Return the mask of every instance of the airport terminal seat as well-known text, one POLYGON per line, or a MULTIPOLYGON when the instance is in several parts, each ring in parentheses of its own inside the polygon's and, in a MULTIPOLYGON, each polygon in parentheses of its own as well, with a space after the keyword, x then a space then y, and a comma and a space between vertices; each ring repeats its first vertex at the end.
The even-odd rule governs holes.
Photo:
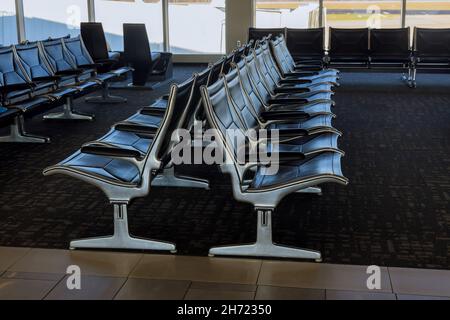
POLYGON ((323 67, 325 52, 324 38, 325 38, 324 28, 295 29, 287 28, 286 39, 287 46, 295 61, 297 63, 301 65, 306 65, 319 66, 323 67))
POLYGON ((145 24, 135 24, 127 23, 123 25, 124 43, 124 59, 133 69, 133 86, 144 86, 149 81, 161 81, 172 77, 172 55, 169 53, 152 52, 146 29, 145 24))
POLYGON ((60 163, 44 170, 46 176, 58 174, 67 175, 88 183, 97 187, 105 193, 114 208, 114 234, 109 237, 105 237, 74 241, 70 242, 72 249, 82 248, 144 250, 176 251, 175 244, 132 237, 129 232, 127 210, 130 203, 133 199, 144 197, 149 194, 154 180, 170 161, 170 154, 175 143, 172 139, 172 132, 177 129, 179 121, 187 102, 191 96, 193 81, 181 91, 178 85, 173 85, 170 90, 168 107, 159 127, 154 135, 144 158, 140 161, 133 156, 119 152, 113 153, 109 150, 108 156, 100 152, 96 154, 79 151, 60 163))
POLYGON ((318 104, 323 103, 332 105, 333 103, 332 96, 334 92, 326 90, 312 91, 305 91, 301 88, 292 90, 285 93, 277 93, 276 91, 278 87, 272 82, 268 85, 266 77, 270 75, 261 74, 256 62, 257 55, 255 53, 252 58, 247 56, 246 61, 249 72, 249 77, 256 87, 263 100, 268 102, 269 104, 306 105, 318 104))
POLYGON ((214 85, 207 88, 203 87, 202 92, 207 118, 212 128, 217 129, 219 136, 217 141, 224 151, 226 160, 221 166, 222 171, 229 174, 231 177, 234 199, 252 204, 257 215, 257 238, 255 244, 212 248, 209 252, 210 256, 247 256, 312 259, 321 262, 321 253, 314 251, 287 247, 274 244, 272 238, 272 214, 281 200, 289 194, 317 186, 324 183, 335 183, 347 185, 348 181, 343 175, 341 169, 341 154, 332 152, 326 152, 307 158, 304 154, 298 153, 288 155, 285 159, 281 153, 278 160, 279 170, 274 175, 265 163, 259 159, 242 161, 238 155, 242 146, 238 145, 234 140, 228 138, 228 129, 242 130, 236 113, 232 113, 233 107, 226 90, 225 77, 214 85), (254 170, 253 177, 247 176, 254 170))
POLYGON ((405 67, 408 67, 411 61, 410 32, 410 28, 386 29, 370 29, 370 62, 371 66, 375 66, 377 64, 400 64, 405 67))
POLYGON ((416 87, 416 78, 417 70, 427 70, 434 69, 446 71, 450 71, 450 29, 416 28, 414 29, 413 46, 413 53, 414 57, 411 84, 412 87, 416 87))
POLYGON ((364 67, 365 68, 369 66, 369 28, 342 29, 329 27, 329 44, 327 60, 329 65, 342 66, 349 68, 355 67, 358 68, 364 67))
POLYGON ((121 75, 131 71, 131 69, 121 65, 121 60, 122 58, 120 52, 115 52, 109 51, 102 23, 96 22, 82 22, 80 25, 80 35, 87 51, 95 63, 101 64, 101 67, 99 67, 98 72, 103 73, 118 69, 122 70, 121 75))
POLYGON ((34 89, 36 86, 24 71, 18 60, 14 47, 10 46, 0 50, 0 90, 1 98, 0 107, 2 111, 3 124, 10 124, 10 133, 6 136, 0 137, 0 142, 49 143, 49 138, 29 135, 25 130, 25 117, 30 117, 38 113, 44 112, 52 108, 52 98, 45 96, 36 96, 34 89))
MULTIPOLYGON (((210 249, 210 255, 226 255, 321 259, 321 254, 314 251, 289 248, 272 244, 271 215, 281 199, 292 192, 307 193, 322 193, 318 186, 324 183, 339 183, 344 185, 349 182, 342 174, 340 161, 344 154, 338 147, 339 132, 332 127, 331 121, 334 116, 331 112, 307 113, 320 105, 290 105, 280 104, 266 108, 259 95, 263 80, 259 78, 259 84, 253 82, 250 73, 257 71, 256 55, 253 50, 240 59, 230 61, 231 70, 225 75, 219 76, 227 59, 222 59, 180 85, 173 85, 166 101, 166 107, 145 107, 128 119, 116 125, 102 138, 84 145, 75 154, 58 164, 44 170, 44 175, 63 174, 84 181, 101 189, 114 207, 114 234, 109 237, 72 241, 71 248, 146 250, 158 250, 175 252, 175 244, 158 241, 134 238, 130 235, 128 225, 128 207, 133 199, 148 196, 152 187, 169 186, 194 188, 204 186, 204 182, 194 178, 185 179, 175 174, 172 152, 185 137, 173 140, 172 133, 179 129, 185 129, 192 134, 197 120, 202 123, 201 131, 206 129, 204 122, 218 131, 214 144, 228 147, 224 150, 227 160, 220 167, 224 173, 231 173, 234 195, 237 200, 252 203, 258 215, 257 240, 255 245, 210 249), (235 129, 242 133, 252 129, 259 133, 263 129, 279 130, 281 138, 280 145, 273 139, 263 140, 259 134, 255 137, 249 136, 248 144, 266 144, 270 154, 277 153, 279 170, 274 176, 267 173, 266 163, 246 159, 244 164, 233 158, 237 150, 248 145, 237 145, 226 140, 227 129, 235 129)), ((271 76, 267 71, 260 74, 266 77, 271 76)), ((154 105, 161 104, 160 98, 154 105)), ((259 59, 263 62, 261 53, 259 59)))
POLYGON ((80 36, 63 40, 64 45, 68 52, 71 56, 74 63, 79 69, 85 69, 85 73, 90 73, 91 77, 99 81, 102 86, 102 92, 101 96, 87 97, 85 102, 96 103, 103 103, 107 104, 112 103, 124 103, 127 101, 124 97, 112 96, 109 92, 109 83, 116 80, 125 74, 131 71, 131 69, 127 67, 121 67, 117 69, 113 69, 113 65, 109 61, 103 62, 94 62, 83 42, 82 38, 80 36))
POLYGON ((283 78, 300 79, 315 82, 328 82, 337 85, 339 77, 338 75, 339 71, 335 69, 324 69, 321 67, 316 67, 314 71, 309 68, 306 70, 299 69, 295 63, 292 57, 289 53, 283 35, 270 40, 270 46, 272 53, 273 59, 278 67, 279 71, 283 78))
POLYGON ((92 115, 88 115, 73 111, 73 101, 77 98, 95 91, 101 86, 101 82, 92 78, 91 72, 77 67, 70 54, 66 48, 62 39, 60 40, 53 40, 41 42, 41 51, 54 75, 60 77, 60 86, 72 87, 78 91, 74 95, 68 96, 62 112, 46 115, 44 119, 71 120, 85 120, 92 121, 95 117, 92 115))

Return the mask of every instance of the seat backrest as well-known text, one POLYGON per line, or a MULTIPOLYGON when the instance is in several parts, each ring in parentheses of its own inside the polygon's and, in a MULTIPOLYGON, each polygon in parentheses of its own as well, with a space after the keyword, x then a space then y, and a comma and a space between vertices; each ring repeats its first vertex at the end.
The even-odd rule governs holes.
POLYGON ((344 29, 334 28, 330 27, 329 36, 330 37, 329 44, 329 53, 330 57, 342 57, 346 58, 357 57, 364 58, 368 57, 369 51, 369 29, 367 28, 344 29))
POLYGON ((2 91, 5 86, 13 86, 17 87, 17 90, 29 90, 31 87, 31 79, 27 75, 25 71, 18 62, 17 56, 13 46, 1 48, 0 51, 0 88, 2 95, 2 103, 6 104, 8 98, 11 92, 6 93, 2 91))
POLYGON ((238 73, 239 78, 243 92, 246 96, 252 107, 256 115, 260 115, 267 110, 262 99, 259 93, 251 80, 249 76, 249 71, 246 63, 243 59, 239 64, 235 65, 235 68, 238 73))
POLYGON ((201 105, 201 93, 200 88, 207 85, 209 76, 212 69, 208 68, 200 72, 195 74, 195 82, 192 91, 192 95, 188 104, 184 112, 184 114, 181 118, 180 124, 180 128, 182 128, 191 131, 195 119, 200 120, 204 119, 198 119, 200 113, 201 105))
POLYGON ((263 55, 264 61, 273 78, 276 82, 279 82, 281 78, 281 74, 277 65, 274 59, 270 49, 269 42, 265 41, 260 43, 260 46, 263 51, 263 55))
POLYGON ((324 42, 325 35, 324 28, 298 29, 294 29, 288 28, 286 38, 287 45, 290 52, 295 58, 305 59, 309 58, 322 59, 325 53, 324 42))
POLYGON ((102 23, 94 22, 82 22, 81 24, 80 33, 87 50, 94 61, 109 59, 108 51, 108 47, 102 23))
POLYGON ((93 60, 85 46, 81 36, 77 36, 77 37, 65 39, 64 38, 63 43, 68 53, 71 55, 73 62, 74 60, 77 66, 88 65, 94 64, 94 60, 93 60))
POLYGON ((256 90, 259 95, 260 99, 265 102, 266 102, 271 99, 271 94, 272 94, 264 82, 261 78, 257 70, 257 66, 256 64, 255 57, 252 53, 251 55, 247 56, 245 60, 246 66, 248 71, 248 75, 250 80, 253 85, 254 89, 256 90))
POLYGON ((62 39, 58 40, 44 41, 39 43, 41 46, 43 54, 48 63, 51 67, 54 72, 73 70, 77 69, 76 65, 71 56, 66 49, 63 44, 62 39))
POLYGON ((152 65, 151 54, 151 50, 147 32, 145 24, 134 24, 126 23, 123 24, 124 46, 124 55, 125 61, 132 64, 141 65, 152 65))
POLYGON ((210 75, 208 79, 208 83, 207 86, 213 85, 215 83, 219 80, 223 66, 225 59, 226 58, 222 58, 214 63, 211 67, 211 70, 210 75))
POLYGON ((193 102, 192 99, 193 91, 197 77, 196 75, 179 85, 176 85, 176 93, 173 97, 169 96, 167 112, 172 111, 171 118, 167 124, 165 129, 167 134, 161 140, 156 153, 157 157, 162 163, 164 167, 171 161, 171 154, 173 147, 176 143, 176 141, 172 141, 172 133, 178 129, 187 129, 182 126, 185 125, 188 112, 192 109, 193 102))
POLYGON ((270 35, 275 36, 277 36, 281 34, 285 35, 286 31, 286 28, 249 28, 249 36, 248 41, 252 40, 257 41, 255 40, 260 40, 270 35))
POLYGON ((248 99, 247 95, 244 94, 239 77, 238 69, 234 68, 225 78, 224 84, 233 109, 231 111, 236 113, 236 115, 240 120, 241 125, 240 128, 244 131, 251 129, 257 129, 260 127, 259 118, 254 109, 252 108, 251 103, 248 99))
POLYGON ((241 61, 242 57, 247 49, 247 46, 242 46, 236 50, 233 58, 232 63, 239 63, 241 61))
MULTIPOLYGON (((243 55, 248 55, 250 51, 254 46, 255 44, 255 40, 250 40, 245 47, 245 49, 243 55)), ((240 61, 236 62, 237 63, 240 61)))
POLYGON ((279 69, 283 74, 284 75, 289 73, 293 71, 292 68, 292 64, 291 57, 289 58, 286 53, 284 48, 283 47, 283 43, 284 39, 280 37, 270 40, 270 44, 271 52, 277 65, 279 69))
POLYGON ((231 64, 233 61, 235 57, 235 50, 234 52, 225 57, 225 59, 222 66, 221 73, 222 74, 227 74, 231 69, 231 64))
POLYGON ((37 42, 32 42, 34 43, 23 44, 15 46, 15 50, 19 59, 19 62, 23 69, 26 73, 29 79, 34 79, 46 77, 50 77, 54 76, 52 69, 43 55, 40 47, 37 42))
POLYGON ((263 51, 264 49, 260 46, 251 52, 255 57, 256 66, 260 76, 266 85, 266 87, 273 91, 277 88, 277 83, 273 78, 271 74, 264 61, 264 55, 263 51))
POLYGON ((238 192, 241 187, 247 168, 245 164, 240 164, 238 160, 239 153, 242 147, 242 139, 246 139, 245 134, 241 129, 242 125, 241 121, 232 110, 233 107, 228 97, 225 85, 225 80, 223 77, 212 86, 202 88, 202 99, 208 122, 212 129, 216 129, 216 142, 218 146, 223 152, 226 161, 221 166, 223 171, 230 173, 231 176, 233 189, 238 192))
POLYGON ((434 57, 438 58, 441 57, 450 58, 450 29, 442 29, 420 28, 415 28, 414 31, 413 47, 415 52, 418 57, 434 57))
POLYGON ((410 28, 385 29, 370 29, 370 55, 373 56, 402 57, 409 57, 410 53, 410 28))
POLYGON ((211 77, 212 66, 206 69, 197 75, 196 81, 194 87, 192 95, 192 104, 193 112, 189 110, 187 126, 185 128, 191 130, 196 120, 202 122, 206 120, 204 111, 203 109, 201 93, 201 87, 208 86, 208 83, 211 77))

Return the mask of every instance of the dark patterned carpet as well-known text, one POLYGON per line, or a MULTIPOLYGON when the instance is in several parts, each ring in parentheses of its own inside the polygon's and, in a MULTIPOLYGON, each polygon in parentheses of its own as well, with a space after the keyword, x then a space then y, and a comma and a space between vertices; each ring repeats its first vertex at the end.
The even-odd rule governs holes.
MULTIPOLYGON (((450 269, 450 75, 419 75, 419 89, 409 90, 399 79, 398 74, 384 74, 344 73, 335 98, 337 105, 334 112, 339 116, 334 125, 345 133, 340 147, 348 153, 343 163, 344 172, 351 182, 347 188, 333 185, 325 186, 323 197, 294 194, 285 199, 278 208, 274 216, 275 240, 280 243, 321 250, 325 262, 450 269)), ((52 137, 52 145, 0 144, 0 246, 25 246, 49 248, 68 248, 70 239, 108 234, 112 232, 112 210, 103 194, 94 187, 67 177, 43 177, 41 173, 44 168, 54 164, 76 151, 82 143, 92 140, 104 134, 113 123, 126 118, 142 105, 147 105, 166 90, 166 86, 154 92, 120 91, 114 92, 129 97, 129 104, 103 106, 87 105, 80 100, 77 105, 81 111, 95 112, 97 118, 94 123, 82 123, 43 122, 38 116, 27 123, 30 132, 52 137)), ((180 170, 211 178, 213 190, 154 189, 148 198, 135 201, 130 209, 130 228, 135 235, 177 242, 179 254, 206 255, 209 247, 217 245, 250 242, 255 239, 255 218, 249 205, 237 202, 233 199, 228 179, 212 167, 180 168, 180 170)), ((184 80, 196 67, 176 67, 176 81, 184 80)))

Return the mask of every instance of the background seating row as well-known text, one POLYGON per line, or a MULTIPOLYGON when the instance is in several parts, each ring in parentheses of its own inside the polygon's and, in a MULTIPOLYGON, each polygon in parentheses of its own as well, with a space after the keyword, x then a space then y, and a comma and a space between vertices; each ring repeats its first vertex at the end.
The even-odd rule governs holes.
POLYGON ((289 50, 297 61, 322 60, 325 65, 338 67, 342 69, 395 69, 408 71, 408 75, 403 77, 411 87, 416 87, 416 70, 429 70, 450 71, 450 29, 415 28, 412 42, 410 28, 386 29, 371 29, 367 28, 349 29, 329 28, 329 44, 327 49, 325 45, 325 28, 307 29, 291 29, 287 28, 275 29, 262 29, 250 28, 249 33, 249 39, 258 39, 271 34, 277 35, 281 33, 285 36, 289 50))

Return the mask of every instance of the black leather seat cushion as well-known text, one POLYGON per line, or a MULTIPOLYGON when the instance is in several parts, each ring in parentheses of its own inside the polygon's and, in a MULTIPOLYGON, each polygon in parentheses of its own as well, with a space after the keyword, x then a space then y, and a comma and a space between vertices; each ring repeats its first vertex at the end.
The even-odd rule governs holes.
POLYGON ((112 148, 113 149, 122 149, 140 153, 139 154, 142 159, 147 153, 153 140, 151 136, 148 135, 112 129, 108 134, 97 140, 86 145, 86 147, 95 148, 96 146, 112 148))
MULTIPOLYGON (((317 135, 311 136, 313 137, 300 138, 284 143, 279 144, 278 149, 279 153, 302 153, 306 155, 313 154, 326 151, 338 150, 338 143, 339 135, 335 133, 322 133, 324 134, 317 135)), ((268 145, 268 151, 271 152, 272 150, 272 145, 268 145)))
POLYGON ((341 168, 341 154, 328 152, 306 160, 289 163, 288 165, 281 165, 277 174, 273 175, 268 174, 268 168, 263 167, 259 167, 252 182, 250 189, 254 189, 259 190, 269 188, 280 188, 292 184, 307 180, 313 181, 318 180, 324 177, 332 177, 343 178, 343 174, 341 168))
POLYGON ((282 131, 285 130, 293 130, 300 129, 309 131, 317 129, 333 129, 332 124, 332 115, 320 115, 311 118, 304 121, 298 121, 290 123, 273 123, 266 128, 269 130, 278 130, 282 131))
POLYGON ((322 92, 316 93, 312 92, 310 93, 301 93, 285 94, 281 94, 277 96, 277 98, 286 99, 305 99, 311 102, 320 100, 324 101, 328 101, 332 100, 333 93, 331 92, 322 92))
POLYGON ((87 154, 77 152, 68 159, 59 164, 71 171, 91 177, 105 180, 109 182, 136 186, 140 184, 141 180, 140 173, 137 167, 129 161, 118 159, 113 159, 106 156, 87 154))
POLYGON ((16 103, 15 104, 10 106, 11 108, 15 108, 19 110, 24 113, 25 116, 30 117, 43 111, 45 111, 49 109, 51 105, 52 101, 47 97, 39 96, 28 100, 16 103))
POLYGON ((117 77, 117 75, 113 73, 101 73, 96 75, 96 79, 101 81, 103 82, 111 80, 117 77))

